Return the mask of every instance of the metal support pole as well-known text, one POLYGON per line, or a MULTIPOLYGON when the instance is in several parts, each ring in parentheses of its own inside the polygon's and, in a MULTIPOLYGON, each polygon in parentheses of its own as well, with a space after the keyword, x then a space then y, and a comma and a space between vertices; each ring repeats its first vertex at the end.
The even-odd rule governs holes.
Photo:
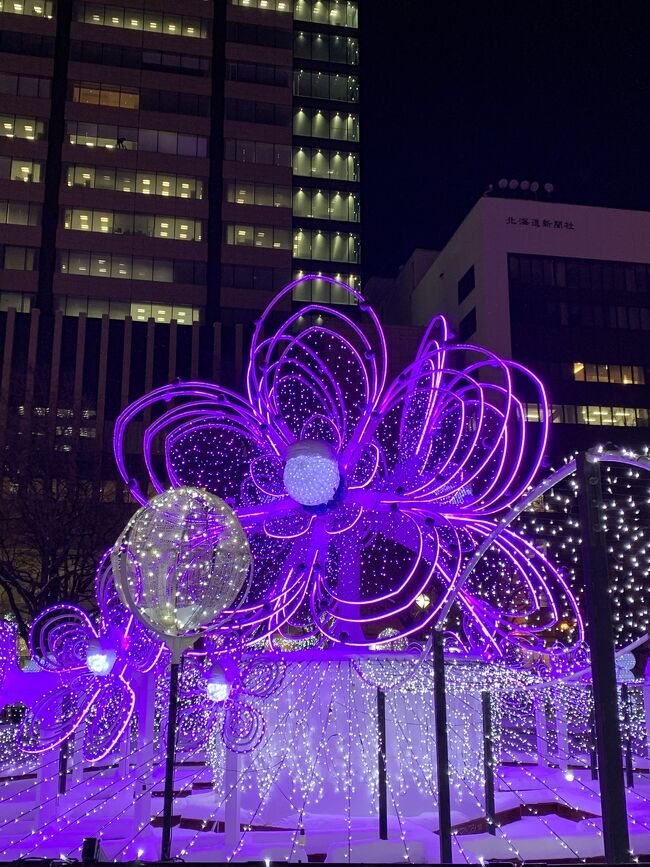
POLYGON ((387 815, 387 773, 386 750, 386 727, 385 694, 379 687, 377 690, 377 721, 378 743, 378 779, 379 801, 379 838, 382 840, 388 840, 387 815))
POLYGON ((65 795, 67 788, 68 762, 68 757, 74 735, 65 740, 61 745, 59 753, 58 791, 58 795, 65 795))
POLYGON ((240 812, 239 771, 239 754, 225 747, 224 787, 226 794, 224 813, 224 844, 228 852, 233 852, 240 838, 240 812))
POLYGON ((537 693, 534 698, 535 714, 535 739, 537 755, 537 765, 548 766, 548 722, 546 708, 546 695, 537 693))
POLYGON ((598 780, 598 775, 597 750, 596 745, 595 722, 595 714, 593 706, 589 718, 588 743, 591 778, 593 780, 598 780))
POLYGON ((559 769, 566 772, 569 766, 569 739, 568 722, 566 710, 563 704, 560 692, 556 691, 554 695, 555 705, 556 732, 557 742, 557 760, 559 769))
POLYGON ((485 802, 485 810, 488 834, 496 835, 496 819, 494 773, 494 757, 493 753, 491 697, 489 691, 482 691, 481 696, 483 732, 483 759, 485 802))
POLYGON ((590 646, 600 787, 605 862, 609 864, 628 863, 631 859, 622 763, 611 607, 609 595, 607 551, 605 534, 602 528, 602 499, 599 464, 591 459, 591 455, 586 452, 579 455, 577 461, 577 473, 579 484, 579 510, 581 530, 584 594, 587 617, 587 634, 590 646))
POLYGON ((449 778, 449 766, 447 732, 447 715, 445 682, 443 633, 435 629, 433 639, 434 696, 438 799, 439 837, 440 841, 440 863, 452 864, 451 817, 449 778))
POLYGON ((135 762, 132 766, 141 768, 134 781, 133 796, 135 804, 134 811, 134 821, 136 829, 140 830, 150 823, 152 815, 151 807, 152 797, 152 780, 154 768, 154 734, 155 712, 156 678, 151 674, 141 676, 136 690, 137 726, 137 746, 135 762))
POLYGON ((169 861, 171 857, 171 848, 173 797, 175 750, 176 727, 180 654, 173 647, 170 680, 169 709, 167 731, 165 777, 163 819, 161 854, 161 862, 169 861))
POLYGON ((634 783, 633 759, 632 750, 632 739, 630 709, 629 701, 630 703, 629 689, 627 683, 621 684, 621 699, 625 740, 625 770, 626 784, 627 788, 634 788, 634 783))

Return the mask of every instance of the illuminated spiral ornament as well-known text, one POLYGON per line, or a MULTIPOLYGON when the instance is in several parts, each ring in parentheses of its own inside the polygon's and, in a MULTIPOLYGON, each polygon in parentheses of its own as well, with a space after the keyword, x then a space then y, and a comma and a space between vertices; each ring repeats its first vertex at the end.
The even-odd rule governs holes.
POLYGON ((262 657, 254 660, 245 668, 241 675, 241 692, 260 698, 267 698, 276 692, 283 680, 286 672, 286 663, 280 659, 266 659, 262 657))
POLYGON ((257 748, 263 739, 265 731, 265 722, 261 713, 256 707, 240 702, 232 704, 225 715, 221 730, 221 735, 223 743, 230 751, 242 754, 251 752, 257 748))

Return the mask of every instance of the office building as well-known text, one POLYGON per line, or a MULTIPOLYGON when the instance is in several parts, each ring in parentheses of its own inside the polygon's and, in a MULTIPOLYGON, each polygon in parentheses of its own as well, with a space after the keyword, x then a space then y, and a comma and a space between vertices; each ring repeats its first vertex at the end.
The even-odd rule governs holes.
MULTIPOLYGON (((357 284, 360 264, 358 13, 354 0, 197 0, 100 4, 76 0, 2 0, 0 7, 0 89, 3 105, 0 121, 0 221, 5 224, 0 279, 2 306, 77 314, 169 322, 249 321, 293 274, 313 271, 338 275, 357 284)), ((321 297, 330 292, 318 284, 303 291, 321 297)))
MULTIPOLYGON (((574 205, 524 198, 485 196, 478 201, 440 253, 417 250, 392 287, 377 283, 385 318, 424 326, 436 312, 448 316, 458 341, 486 347, 502 357, 517 359, 539 374, 547 386, 552 409, 551 457, 555 462, 573 450, 607 442, 626 447, 639 447, 650 440, 650 213, 574 205)), ((531 401, 525 408, 532 422, 539 420, 540 407, 531 401)))
MULTIPOLYGON (((109 422, 129 400, 178 376, 239 382, 247 340, 255 319, 277 291, 294 277, 309 272, 333 275, 359 286, 360 260, 360 158, 358 9, 356 0, 120 0, 108 4, 73 0, 0 0, 0 352, 2 356, 0 419, 4 424, 15 409, 28 420, 33 412, 60 412, 74 421, 58 427, 110 442, 109 422)), ((295 307, 312 298, 340 303, 349 301, 318 279, 296 291, 295 307)))

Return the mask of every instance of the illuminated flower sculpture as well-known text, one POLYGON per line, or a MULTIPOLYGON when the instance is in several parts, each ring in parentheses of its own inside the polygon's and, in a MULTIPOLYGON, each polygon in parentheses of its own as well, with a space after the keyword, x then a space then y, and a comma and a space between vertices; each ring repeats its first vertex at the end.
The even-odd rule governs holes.
POLYGON ((121 603, 114 586, 109 559, 105 555, 97 573, 96 590, 100 613, 100 621, 98 629, 83 610, 71 605, 59 605, 44 611, 34 622, 30 631, 31 655, 42 669, 60 675, 60 684, 36 702, 31 712, 26 716, 18 737, 18 744, 27 752, 38 753, 59 745, 84 723, 83 752, 86 761, 97 761, 109 754, 115 747, 131 720, 135 705, 135 695, 132 683, 140 675, 146 674, 166 660, 164 647, 121 603))
POLYGON ((230 502, 249 537, 255 568, 249 595, 230 621, 247 643, 269 637, 275 643, 376 645, 429 628, 455 600, 447 624, 462 641, 493 658, 524 650, 560 657, 568 645, 582 642, 582 627, 575 601, 559 571, 531 544, 505 528, 461 588, 459 580, 472 553, 497 524, 500 513, 526 490, 542 461, 548 432, 548 413, 535 425, 527 424, 523 400, 548 407, 544 389, 537 377, 521 366, 473 346, 450 344, 446 321, 439 316, 429 326, 412 363, 388 385, 386 343, 379 319, 356 291, 327 277, 303 277, 336 283, 347 294, 355 312, 314 303, 287 314, 296 282, 286 287, 267 308, 253 332, 245 398, 216 385, 193 382, 163 386, 135 402, 117 419, 114 448, 121 473, 139 502, 147 501, 126 463, 125 441, 128 425, 149 407, 155 420, 144 428, 143 454, 151 485, 156 492, 184 485, 207 489, 230 502), (568 633, 556 628, 563 617, 572 625, 568 633))
POLYGON ((186 749, 206 743, 217 721, 221 722, 220 737, 229 750, 240 753, 252 752, 259 745, 265 733, 265 719, 253 700, 266 699, 277 693, 283 682, 286 666, 282 660, 266 652, 246 662, 240 669, 231 659, 225 669, 223 664, 210 656, 201 659, 191 655, 185 657, 181 695, 181 711, 179 715, 179 730, 186 749))

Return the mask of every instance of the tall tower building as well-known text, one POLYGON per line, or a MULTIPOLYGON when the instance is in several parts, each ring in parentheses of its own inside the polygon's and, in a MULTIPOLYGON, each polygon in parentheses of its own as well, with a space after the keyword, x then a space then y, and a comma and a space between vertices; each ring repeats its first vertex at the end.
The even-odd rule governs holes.
MULTIPOLYGON (((45 422, 60 449, 105 454, 104 466, 109 473, 112 426, 121 409, 145 392, 179 377, 241 385, 247 343, 255 320, 277 290, 302 273, 335 275, 358 285, 360 265, 359 57, 357 0, 113 0, 109 3, 63 0, 0 0, 0 442, 3 430, 35 430, 45 422)), ((298 308, 310 299, 350 303, 322 280, 302 284, 286 305, 298 308)))
MULTIPOLYGON (((120 0, 108 4, 71 0, 0 0, 0 224, 0 309, 63 315, 157 323, 246 325, 252 321, 277 289, 302 272, 324 273, 358 284, 360 260, 358 13, 356 0, 120 0)), ((314 281, 296 293, 296 302, 314 299, 345 301, 323 281, 314 281)))

